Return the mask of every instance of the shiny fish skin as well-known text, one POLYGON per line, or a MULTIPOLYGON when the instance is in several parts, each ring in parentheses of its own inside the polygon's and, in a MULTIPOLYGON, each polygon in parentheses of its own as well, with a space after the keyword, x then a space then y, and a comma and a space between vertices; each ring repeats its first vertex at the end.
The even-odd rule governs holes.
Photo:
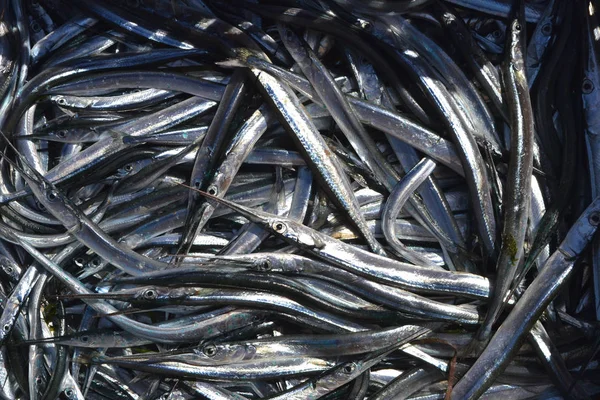
POLYGON ((527 48, 526 62, 528 86, 532 87, 543 64, 543 57, 550 42, 555 29, 558 24, 558 16, 556 15, 559 9, 559 2, 553 1, 549 1, 540 19, 537 23, 530 43, 527 48))
POLYGON ((205 194, 209 198, 227 206, 240 213, 254 222, 259 223, 288 241, 310 252, 326 261, 331 262, 353 272, 402 287, 426 292, 431 291, 446 292, 484 298, 489 296, 489 283, 486 279, 470 274, 458 274, 421 268, 405 263, 393 261, 382 256, 359 249, 354 249, 340 241, 318 232, 289 219, 243 207, 229 201, 205 194))
POLYGON ((442 2, 439 2, 436 15, 441 24, 446 27, 456 45, 466 59, 470 67, 477 78, 479 83, 481 84, 503 118, 508 121, 503 101, 500 84, 500 77, 497 69, 489 60, 481 48, 474 43, 474 39, 466 24, 456 13, 456 12, 442 2))
MULTIPOLYGON (((432 158, 439 161, 460 174, 464 175, 457 153, 453 145, 426 128, 402 116, 402 115, 386 109, 375 103, 363 101, 352 96, 347 96, 359 117, 363 122, 399 139, 424 152, 432 158)), ((254 67, 264 70, 286 81, 290 86, 317 101, 318 97, 314 93, 306 79, 288 71, 257 60, 252 56, 243 55, 243 60, 254 67)))
MULTIPOLYGON (((462 235, 458 231, 457 225, 449 209, 446 198, 440 189, 435 178, 429 177, 418 191, 423 200, 423 207, 420 206, 420 199, 412 195, 411 202, 417 205, 413 214, 427 225, 438 238, 449 255, 446 260, 450 267, 463 268, 463 263, 458 264, 454 261, 457 257, 455 253, 456 247, 465 247, 462 235), (426 208, 427 213, 423 212, 426 208)), ((346 55, 349 60, 356 78, 359 90, 363 92, 365 100, 371 101, 376 104, 380 104, 390 110, 395 108, 389 93, 377 75, 373 66, 364 60, 358 57, 348 50, 346 55)), ((398 139, 387 133, 386 136, 392 149, 405 172, 414 167, 419 160, 419 156, 414 148, 398 139)))
POLYGON ((325 357, 333 355, 360 354, 372 352, 395 344, 399 346, 409 340, 426 334, 427 328, 415 326, 405 326, 401 328, 377 332, 349 334, 342 334, 334 336, 310 337, 289 337, 281 341, 274 339, 259 340, 252 342, 209 343, 204 346, 198 354, 206 359, 206 363, 232 363, 244 361, 251 359, 275 359, 289 355, 300 354, 304 356, 325 357), (369 337, 371 341, 364 341, 365 337, 369 337))
POLYGON ((292 1, 154 0, 0 0, 0 400, 120 400, 263 399, 326 400, 558 398, 591 399, 600 397, 600 345, 596 327, 600 313, 600 243, 595 231, 600 224, 598 129, 600 33, 600 0, 296 0, 292 1))
MULTIPOLYGON (((486 0, 479 2, 471 0, 450 0, 448 1, 459 6, 470 8, 488 14, 509 17, 511 6, 512 2, 505 0, 486 0)), ((539 21, 543 11, 540 7, 533 4, 528 4, 525 10, 525 19, 529 22, 535 23, 539 21)))
POLYGON ((398 175, 384 159, 377 148, 375 143, 370 137, 347 101, 344 95, 335 83, 332 77, 306 42, 302 42, 289 27, 280 24, 278 28, 284 44, 303 72, 336 122, 357 154, 374 175, 379 182, 389 190, 398 180, 398 175))
POLYGON ((177 356, 170 360, 167 356, 162 360, 151 361, 143 360, 138 361, 115 357, 111 358, 98 357, 95 362, 128 366, 141 371, 152 372, 158 372, 167 376, 181 376, 194 379, 202 378, 212 380, 222 380, 226 379, 241 380, 249 380, 266 379, 278 377, 292 377, 300 375, 313 375, 324 371, 333 366, 331 362, 316 358, 291 358, 280 360, 276 363, 270 361, 242 364, 233 368, 229 366, 215 366, 199 365, 185 360, 179 361, 177 356))
POLYGON ((485 341, 489 338, 491 327, 507 300, 507 293, 513 285, 513 281, 522 258, 526 227, 529 216, 532 171, 533 167, 533 145, 534 127, 533 112, 528 91, 524 54, 525 29, 524 2, 515 7, 514 15, 511 19, 507 36, 507 53, 502 70, 509 115, 511 120, 511 157, 509 161, 507 182, 505 194, 506 198, 505 205, 501 247, 496 266, 498 276, 488 314, 480 332, 480 340, 485 341))
POLYGON ((389 196, 382 214, 382 227, 385 236, 388 242, 399 256, 417 265, 430 266, 431 262, 412 252, 396 238, 396 226, 395 221, 398 214, 410 193, 415 191, 429 176, 437 164, 431 160, 424 159, 411 170, 407 172, 405 176, 397 185, 389 196))
MULTIPOLYGON (((226 134, 234 116, 238 111, 247 89, 245 71, 238 70, 233 75, 224 92, 209 128, 197 151, 196 156, 190 177, 190 184, 197 189, 204 189, 207 176, 213 173, 216 158, 221 156, 222 149, 224 145, 226 134)), ((181 243, 178 249, 178 253, 188 253, 193 242, 193 238, 200 227, 202 214, 198 210, 199 194, 194 191, 189 191, 188 207, 185 224, 181 239, 181 243)))
MULTIPOLYGON (((443 119, 457 148, 457 152, 465 170, 465 175, 474 208, 480 236, 489 255, 494 253, 495 245, 496 223, 492 208, 490 185, 483 159, 475 141, 473 125, 466 118, 465 106, 458 103, 449 92, 450 88, 445 87, 441 82, 434 78, 434 70, 427 60, 416 57, 410 57, 411 52, 415 52, 419 49, 414 42, 409 42, 407 33, 403 29, 403 24, 390 24, 390 40, 394 41, 397 48, 394 52, 410 70, 412 74, 418 76, 422 89, 443 119)), ((439 70, 436 75, 440 75, 439 70)))
POLYGON ((351 186, 336 157, 331 157, 331 153, 322 137, 318 134, 314 125, 299 103, 298 99, 288 86, 283 85, 273 78, 257 72, 263 79, 267 93, 271 96, 278 110, 286 109, 281 115, 285 120, 311 161, 311 166, 319 172, 321 180, 325 182, 327 187, 333 198, 347 213, 350 220, 365 237, 371 249, 379 253, 384 253, 383 249, 366 226, 366 222, 360 213, 358 204, 351 190, 351 186))
POLYGON ((576 222, 569 232, 559 248, 547 261, 542 274, 538 275, 534 281, 519 300, 507 319, 501 325, 482 354, 471 368, 453 389, 452 396, 459 399, 475 398, 490 385, 493 378, 507 365, 524 336, 533 326, 543 311, 573 271, 575 262, 582 252, 592 239, 600 219, 599 213, 600 199, 596 198, 588 207, 576 222))

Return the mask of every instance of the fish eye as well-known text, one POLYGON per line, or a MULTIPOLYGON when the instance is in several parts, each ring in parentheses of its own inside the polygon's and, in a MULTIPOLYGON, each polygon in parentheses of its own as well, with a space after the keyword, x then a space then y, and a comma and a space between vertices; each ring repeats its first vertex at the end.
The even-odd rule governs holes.
POLYGON ((9 324, 5 324, 3 327, 4 332, 7 332, 11 330, 11 325, 9 324))
POLYGON ((81 339, 82 342, 87 343, 89 340, 89 336, 82 336, 81 339))
POLYGON ((100 265, 100 260, 96 258, 91 261, 92 266, 95 266, 96 267, 100 265))
POLYGON ((207 193, 213 196, 216 196, 218 192, 218 190, 216 186, 215 185, 212 185, 207 189, 207 193))
POLYGON ((274 223, 273 226, 274 231, 280 234, 281 234, 285 233, 287 229, 287 225, 284 222, 278 221, 274 223))
POLYGON ((594 85, 592 81, 588 79, 585 79, 582 85, 582 91, 584 94, 588 94, 592 92, 594 88, 594 85))
POLYGON ((515 26, 515 30, 518 31, 522 30, 521 29, 521 25, 517 23, 515 26))
POLYGON ((591 225, 596 226, 600 223, 600 213, 596 212, 593 213, 589 215, 589 221, 591 225))
POLYGON ((269 271, 272 269, 272 265, 270 261, 270 260, 267 259, 262 262, 260 266, 260 269, 264 271, 269 271))
POLYGON ((552 24, 548 23, 544 25, 543 24, 541 31, 544 35, 549 36, 552 32, 552 24))
POLYGON ((66 99, 61 97, 61 99, 60 97, 57 101, 57 103, 60 105, 66 105, 67 102, 66 99))
POLYGON ((52 202, 56 201, 58 197, 56 192, 52 191, 54 190, 49 190, 46 194, 46 199, 51 202, 52 202))
POLYGON ((253 323, 261 322, 263 320, 263 316, 259 314, 255 314, 250 317, 250 321, 253 323))
POLYGON ((349 374, 353 373, 355 369, 355 365, 352 363, 353 364, 349 364, 343 367, 343 372, 347 374, 349 374))
POLYGON ((208 357, 213 357, 216 355, 217 351, 217 349, 215 345, 213 344, 207 344, 202 350, 202 352, 208 357))
POLYGON ((363 21, 361 24, 362 28, 367 31, 371 31, 373 27, 372 23, 369 21, 363 21))
POLYGON ((129 164, 125 165, 124 169, 128 172, 131 172, 133 170, 133 166, 132 164, 129 164))
POLYGON ((157 295, 156 291, 153 289, 148 289, 143 293, 143 297, 147 299, 155 299, 157 295))
POLYGON ((72 398, 74 394, 73 390, 70 388, 69 388, 65 390, 65 394, 68 398, 72 398))
POLYGON ((59 130, 58 132, 57 130, 56 136, 60 138, 65 138, 67 134, 66 130, 59 130))
POLYGON ((36 384, 41 385, 42 381, 42 378, 39 376, 35 378, 35 380, 36 384))
POLYGON ((13 268, 11 267, 7 267, 6 270, 8 273, 12 273, 13 272, 13 268))

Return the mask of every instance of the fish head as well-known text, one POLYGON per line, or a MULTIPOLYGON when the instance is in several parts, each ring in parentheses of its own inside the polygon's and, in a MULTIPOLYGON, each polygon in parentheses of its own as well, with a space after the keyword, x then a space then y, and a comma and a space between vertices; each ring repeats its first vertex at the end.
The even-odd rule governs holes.
POLYGON ((80 209, 61 191, 52 184, 44 179, 39 181, 28 181, 29 185, 35 193, 37 191, 36 196, 40 203, 58 219, 65 227, 70 232, 75 232, 79 230, 83 219, 87 219, 80 209), (37 186, 35 190, 32 186, 37 186))
POLYGON ((198 350, 194 352, 204 361, 211 364, 218 363, 233 363, 242 361, 246 359, 252 358, 256 351, 255 346, 235 343, 207 343, 198 350))
POLYGON ((6 276, 10 282, 18 282, 19 278, 19 271, 21 270, 19 266, 13 261, 9 258, 3 255, 0 255, 0 270, 2 274, 6 276))
POLYGON ((133 298, 135 301, 146 302, 157 302, 171 300, 182 296, 178 296, 179 293, 175 290, 171 288, 151 285, 152 286, 147 286, 136 288, 133 294, 133 298))
POLYGON ((355 379, 363 372, 357 362, 352 361, 345 363, 339 365, 318 380, 318 383, 317 387, 320 393, 329 393, 346 383, 355 379))
POLYGON ((301 224, 289 219, 278 217, 274 218, 271 218, 269 225, 269 229, 289 242, 290 242, 303 248, 314 249, 322 248, 324 244, 317 232, 301 224))

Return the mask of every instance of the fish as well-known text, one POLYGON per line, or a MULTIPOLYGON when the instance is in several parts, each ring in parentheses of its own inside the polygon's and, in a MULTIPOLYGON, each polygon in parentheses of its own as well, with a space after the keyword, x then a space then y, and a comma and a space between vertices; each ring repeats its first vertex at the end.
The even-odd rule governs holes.
POLYGON ((545 267, 523 294, 507 318, 495 333, 483 352, 464 376, 457 383, 452 390, 452 395, 456 398, 475 398, 491 385, 493 379, 508 363, 515 352, 517 345, 525 334, 530 331, 539 316, 561 287, 566 282, 569 275, 573 273, 575 262, 582 252, 592 240, 600 219, 598 208, 600 204, 600 199, 596 198, 583 212, 562 242, 558 249, 546 262, 545 267))
POLYGON ((389 1, 297 0, 293 2, 197 0, 174 1, 59 0, 3 1, 0 10, 0 399, 285 399, 350 399, 598 398, 599 343, 597 339, 600 201, 597 197, 596 122, 598 76, 598 1, 418 0, 389 1))
POLYGON ((515 6, 507 35, 506 56, 502 69, 505 91, 510 119, 511 141, 511 156, 508 166, 502 238, 502 243, 496 265, 497 278, 493 296, 488 313, 480 331, 479 340, 485 342, 489 337, 491 328, 506 301, 506 296, 512 284, 524 253, 523 247, 531 197, 531 178, 533 170, 533 151, 534 123, 532 107, 528 89, 524 58, 524 41, 525 31, 524 2, 518 2, 515 6))

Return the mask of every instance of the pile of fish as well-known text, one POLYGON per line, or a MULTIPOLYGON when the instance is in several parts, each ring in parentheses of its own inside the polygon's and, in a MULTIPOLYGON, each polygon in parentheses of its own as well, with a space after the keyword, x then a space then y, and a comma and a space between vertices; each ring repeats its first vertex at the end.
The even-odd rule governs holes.
POLYGON ((218 400, 267 399, 600 399, 600 239, 595 236, 600 217, 600 0, 178 0, 0 0, 0 399, 68 399, 209 399, 218 400))

